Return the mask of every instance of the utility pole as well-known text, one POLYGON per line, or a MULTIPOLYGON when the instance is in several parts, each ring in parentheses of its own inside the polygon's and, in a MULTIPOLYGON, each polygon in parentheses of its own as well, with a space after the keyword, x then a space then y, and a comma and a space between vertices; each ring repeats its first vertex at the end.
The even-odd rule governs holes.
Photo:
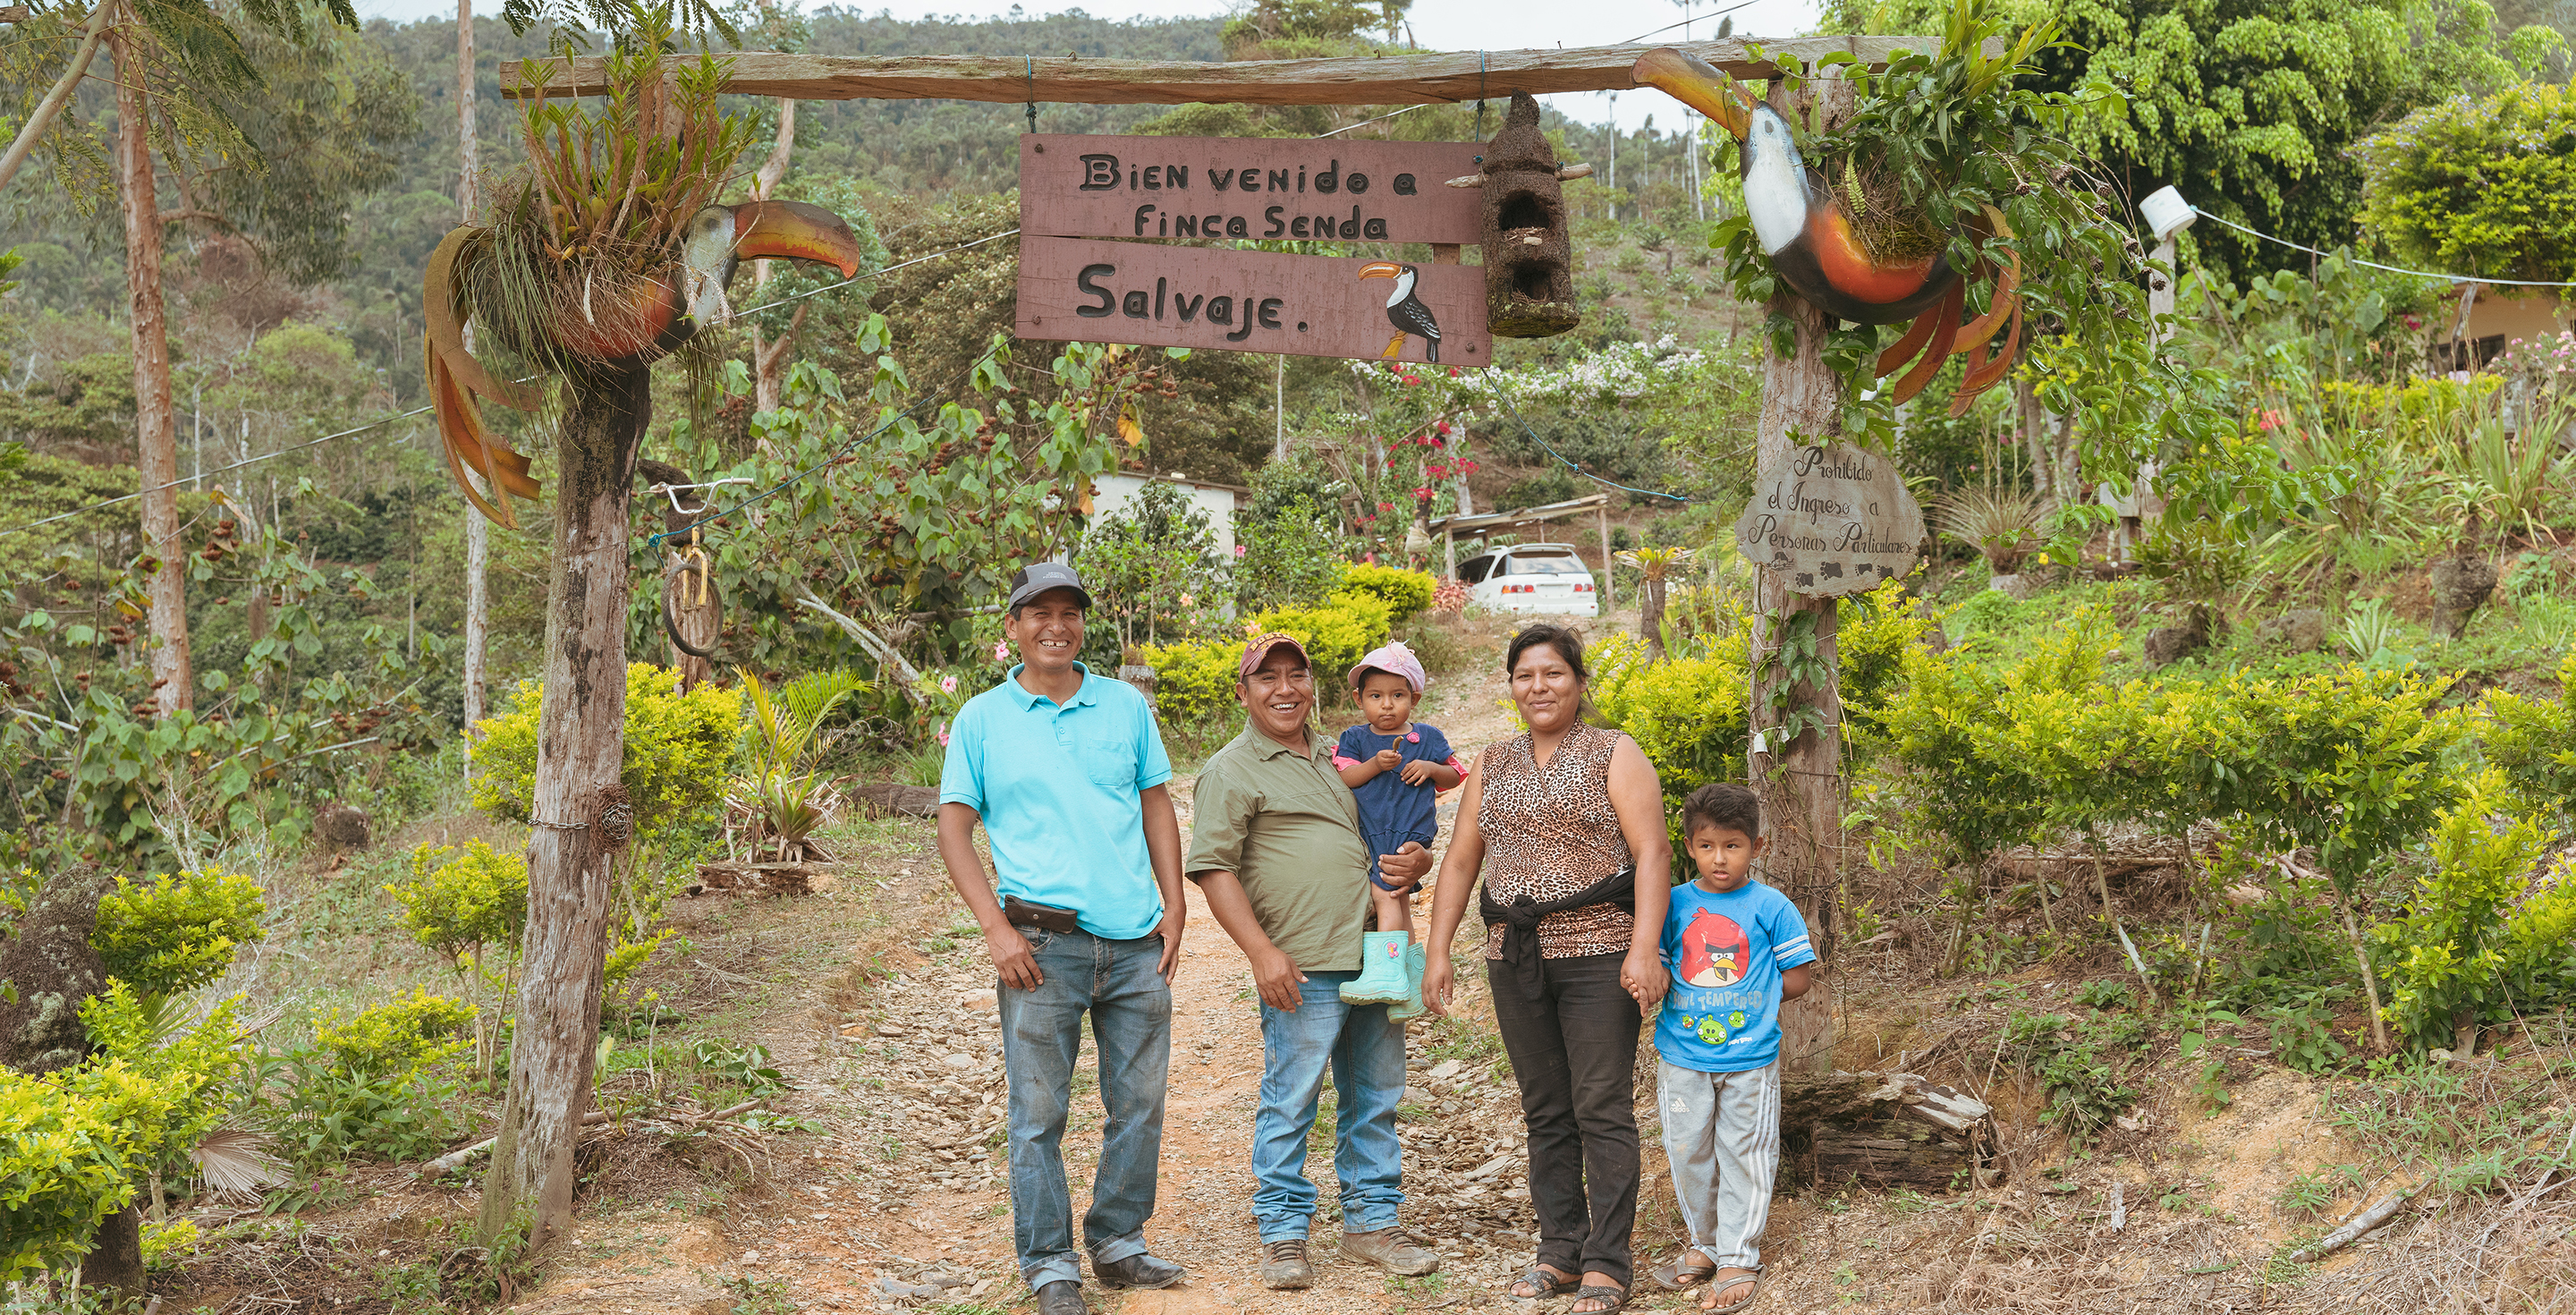
MULTIPOLYGON (((466 590, 462 684, 467 740, 467 768, 470 775, 474 725, 486 716, 487 656, 489 615, 488 563, 490 528, 488 520, 469 506, 465 510, 466 590)), ((458 195, 461 218, 470 224, 478 204, 475 61, 473 47, 473 0, 458 0, 457 88, 460 172, 458 195)))
POLYGON ((1288 448, 1284 427, 1284 354, 1274 356, 1274 462, 1287 460, 1288 448))

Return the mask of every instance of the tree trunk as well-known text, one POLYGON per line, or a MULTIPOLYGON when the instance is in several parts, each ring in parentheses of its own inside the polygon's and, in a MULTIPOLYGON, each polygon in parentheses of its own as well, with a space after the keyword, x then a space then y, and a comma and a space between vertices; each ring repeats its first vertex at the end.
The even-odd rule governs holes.
POLYGON ((1650 662, 1662 662, 1666 656, 1663 634, 1663 621, 1666 609, 1667 582, 1658 574, 1649 574, 1642 579, 1640 587, 1640 616, 1638 631, 1644 641, 1646 654, 1650 662))
MULTIPOLYGON (((464 717, 466 723, 469 774, 474 725, 487 715, 486 702, 489 611, 488 558, 491 526, 486 518, 469 505, 465 509, 466 582, 462 674, 464 717)), ((476 99, 472 0, 458 0, 457 94, 460 161, 458 196, 461 222, 471 223, 478 205, 476 99)))
POLYGON ((134 42, 149 39, 136 27, 119 27, 108 37, 116 59, 118 122, 116 162, 123 197, 134 372, 141 528, 147 556, 158 563, 147 582, 149 628, 154 638, 151 661, 158 706, 165 713, 193 707, 185 594, 184 549, 177 539, 175 420, 161 274, 163 239, 149 136, 150 100, 134 42))
MULTIPOLYGON (((1777 648, 1779 628, 1801 613, 1813 615, 1817 654, 1825 679, 1786 690, 1787 708, 1820 711, 1825 727, 1805 730, 1786 744, 1765 743, 1748 758, 1749 777, 1764 801, 1768 847, 1764 862, 1767 880, 1796 903, 1823 964, 1806 994, 1781 1006, 1783 1071, 1830 1071, 1836 1034, 1831 964, 1834 895, 1841 844, 1840 708, 1835 654, 1836 600, 1793 593, 1782 574, 1762 568, 1758 578, 1750 699, 1756 734, 1782 721, 1771 705, 1783 676, 1777 663, 1764 660, 1777 648)), ((1786 462, 1793 446, 1840 436, 1840 383, 1821 357, 1829 323, 1822 310, 1784 289, 1768 307, 1794 325, 1794 354, 1784 359, 1766 346, 1756 469, 1786 462)), ((1783 91, 1772 96, 1785 113, 1804 110, 1783 91)), ((1833 94, 1832 81, 1819 80, 1833 94)))
POLYGON ((637 365, 622 371, 572 376, 570 405, 559 430, 556 520, 529 856, 530 884, 521 998, 507 1093, 477 1229, 487 1246, 526 1213, 533 1245, 570 1228, 575 1180, 574 1150, 591 1083, 603 993, 602 975, 612 888, 609 858, 594 824, 602 792, 619 783, 626 684, 625 639, 629 589, 629 522, 632 461, 650 416, 649 371, 637 365))
POLYGON ((2387 1055, 2391 1050, 2385 1023, 2381 1015, 2381 998, 2369 953, 2351 906, 2351 898, 2329 873, 2325 883, 2331 893, 2363 981, 2374 1048, 2378 1054, 2387 1055))
POLYGON ((81 1282, 84 1287, 108 1288, 140 1296, 146 1289, 146 1271, 140 1248, 141 1212, 135 1205, 130 1204, 102 1219, 94 1235, 91 1249, 81 1262, 81 1282))

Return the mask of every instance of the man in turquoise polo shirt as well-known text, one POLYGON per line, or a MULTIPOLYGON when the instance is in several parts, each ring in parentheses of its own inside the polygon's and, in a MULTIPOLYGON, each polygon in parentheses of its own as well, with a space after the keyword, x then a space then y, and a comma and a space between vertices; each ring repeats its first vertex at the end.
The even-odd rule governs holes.
POLYGON ((951 882, 978 919, 999 975, 998 998, 1008 1090, 1010 1181, 1016 1250, 1041 1315, 1085 1315, 1061 1150, 1084 1015, 1090 1014, 1106 1120, 1084 1236, 1095 1276, 1108 1288, 1165 1288, 1186 1276, 1182 1267, 1151 1256, 1141 1233, 1154 1208, 1170 1039, 1170 979, 1178 960, 1185 917, 1177 818, 1165 785, 1173 774, 1150 708, 1132 686, 1093 674, 1078 660, 1090 597, 1071 567, 1043 561, 1014 575, 1004 633, 1022 659, 1002 683, 968 701, 952 723, 941 787, 938 845, 951 882), (979 819, 988 834, 999 888, 988 882, 971 837, 979 819))

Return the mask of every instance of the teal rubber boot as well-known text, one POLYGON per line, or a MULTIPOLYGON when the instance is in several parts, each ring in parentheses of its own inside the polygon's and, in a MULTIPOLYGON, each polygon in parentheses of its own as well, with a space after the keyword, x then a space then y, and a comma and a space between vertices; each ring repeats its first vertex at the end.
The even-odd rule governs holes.
POLYGON ((1389 1009, 1389 1020, 1402 1023, 1427 1012, 1420 993, 1427 960, 1427 947, 1419 942, 1407 945, 1404 958, 1409 990, 1407 998, 1403 1003, 1391 1005, 1389 1009))
POLYGON ((1410 941, 1409 931, 1364 933, 1363 968, 1358 978, 1341 986, 1339 995, 1347 1003, 1402 1003, 1407 999, 1406 948, 1410 941))

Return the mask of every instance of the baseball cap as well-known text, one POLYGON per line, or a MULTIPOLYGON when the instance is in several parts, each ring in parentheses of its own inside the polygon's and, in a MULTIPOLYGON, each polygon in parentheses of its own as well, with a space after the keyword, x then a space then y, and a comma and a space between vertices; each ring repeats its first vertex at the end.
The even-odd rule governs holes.
POLYGON ((1273 649, 1283 645, 1295 651, 1301 661, 1306 661, 1311 669, 1311 661, 1299 641, 1293 636, 1284 632, 1272 631, 1258 635, 1247 642, 1239 667, 1238 679, 1246 677, 1262 663, 1273 649))
POLYGON ((1017 608, 1050 589, 1070 589, 1075 592, 1085 610, 1092 606, 1092 599, 1077 573, 1069 565, 1051 561, 1042 561, 1023 568, 1013 575, 1005 608, 1017 608))

